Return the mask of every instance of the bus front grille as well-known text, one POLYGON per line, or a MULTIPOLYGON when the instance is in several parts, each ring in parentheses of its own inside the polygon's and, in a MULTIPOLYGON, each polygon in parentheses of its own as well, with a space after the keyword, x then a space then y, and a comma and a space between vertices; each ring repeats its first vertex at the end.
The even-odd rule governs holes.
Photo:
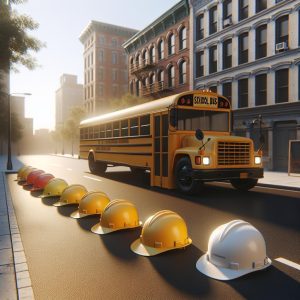
POLYGON ((238 165, 249 165, 250 163, 250 143, 244 142, 223 142, 219 141, 218 144, 218 165, 224 166, 229 165, 227 166, 238 165))

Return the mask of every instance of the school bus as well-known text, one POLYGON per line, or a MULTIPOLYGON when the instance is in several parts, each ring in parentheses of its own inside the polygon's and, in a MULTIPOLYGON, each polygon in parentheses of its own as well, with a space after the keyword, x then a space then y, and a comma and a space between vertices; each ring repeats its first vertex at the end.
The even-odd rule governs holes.
POLYGON ((169 189, 178 188, 182 193, 192 194, 198 191, 206 181, 230 181, 233 187, 240 190, 249 190, 257 184, 258 179, 263 177, 262 156, 261 150, 255 151, 253 141, 248 138, 235 136, 231 134, 232 117, 230 103, 225 97, 207 90, 196 90, 170 96, 132 107, 83 120, 80 124, 80 158, 87 159, 91 173, 103 174, 109 166, 128 166, 133 173, 142 174, 146 169, 150 171, 150 185, 169 189))

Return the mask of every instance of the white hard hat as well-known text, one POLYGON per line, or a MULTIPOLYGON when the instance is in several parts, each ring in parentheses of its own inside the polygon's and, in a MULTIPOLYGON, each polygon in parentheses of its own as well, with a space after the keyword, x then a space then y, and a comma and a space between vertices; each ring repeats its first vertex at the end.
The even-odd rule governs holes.
POLYGON ((266 254, 266 247, 264 238, 258 230, 250 224, 241 220, 234 220, 216 228, 212 233, 209 239, 208 246, 208 251, 197 261, 196 266, 197 269, 204 274, 212 278, 220 280, 231 280, 252 272, 264 269, 271 265, 271 261, 266 254))

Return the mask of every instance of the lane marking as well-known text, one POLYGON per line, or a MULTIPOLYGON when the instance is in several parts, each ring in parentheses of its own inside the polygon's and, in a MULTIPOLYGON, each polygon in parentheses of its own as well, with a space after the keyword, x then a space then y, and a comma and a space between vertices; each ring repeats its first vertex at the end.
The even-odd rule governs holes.
POLYGON ((87 176, 82 176, 85 178, 97 181, 101 182, 103 180, 95 178, 87 176))
POLYGON ((72 169, 71 168, 67 168, 68 171, 72 171, 72 169))
POLYGON ((279 257, 279 258, 274 259, 279 262, 287 265, 296 269, 300 271, 300 265, 284 258, 279 257))

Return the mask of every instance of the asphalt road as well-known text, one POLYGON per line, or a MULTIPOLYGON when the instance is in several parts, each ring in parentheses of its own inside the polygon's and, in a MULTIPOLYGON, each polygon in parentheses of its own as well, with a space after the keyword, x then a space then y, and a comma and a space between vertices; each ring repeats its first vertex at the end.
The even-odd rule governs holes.
POLYGON ((63 178, 70 184, 81 183, 89 190, 102 190, 108 194, 111 199, 126 199, 134 203, 138 209, 141 221, 145 221, 149 216, 162 209, 173 210, 182 216, 187 223, 189 234, 193 241, 192 245, 183 250, 170 251, 154 257, 141 257, 130 251, 130 244, 140 235, 140 229, 117 232, 103 236, 91 233, 90 228, 100 220, 95 215, 78 221, 68 217, 77 207, 57 207, 52 206, 56 199, 41 199, 32 195, 15 182, 16 175, 8 175, 9 184, 29 269, 33 288, 36 299, 200 299, 299 299, 300 291, 300 271, 274 260, 281 257, 300 264, 300 193, 267 189, 258 187, 247 193, 241 193, 224 184, 210 184, 197 196, 184 196, 176 192, 149 187, 147 174, 143 177, 135 177, 125 168, 111 168, 104 177, 92 175, 88 170, 87 161, 53 156, 25 156, 20 159, 25 163, 52 173, 57 177, 63 178), (231 281, 223 282, 209 278, 197 271, 195 264, 199 257, 206 252, 208 239, 212 232, 217 226, 235 219, 242 219, 254 225, 264 236, 267 247, 267 254, 273 261, 272 266, 263 271, 255 272, 231 281))

